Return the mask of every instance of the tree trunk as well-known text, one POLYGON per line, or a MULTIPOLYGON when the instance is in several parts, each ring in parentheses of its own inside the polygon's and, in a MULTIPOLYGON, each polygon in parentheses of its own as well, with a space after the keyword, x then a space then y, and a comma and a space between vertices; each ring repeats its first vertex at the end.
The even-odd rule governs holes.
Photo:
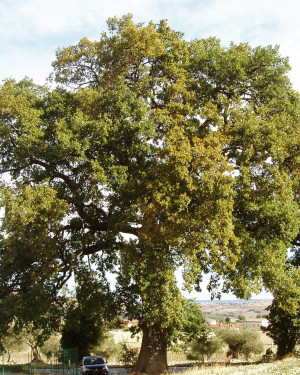
POLYGON ((168 371, 167 358, 167 344, 166 340, 165 335, 162 329, 158 329, 153 327, 143 329, 143 335, 141 347, 139 355, 137 361, 132 370, 133 373, 146 373, 152 375, 156 375, 168 371))
POLYGON ((12 364, 14 362, 13 358, 13 354, 11 350, 6 351, 8 352, 8 358, 7 362, 10 364, 12 364))
POLYGON ((29 346, 31 346, 33 357, 33 361, 36 362, 40 363, 44 363, 43 359, 41 358, 39 350, 37 346, 37 345, 32 344, 29 346))
POLYGON ((239 359, 239 351, 237 350, 232 350, 232 358, 235 359, 239 359))

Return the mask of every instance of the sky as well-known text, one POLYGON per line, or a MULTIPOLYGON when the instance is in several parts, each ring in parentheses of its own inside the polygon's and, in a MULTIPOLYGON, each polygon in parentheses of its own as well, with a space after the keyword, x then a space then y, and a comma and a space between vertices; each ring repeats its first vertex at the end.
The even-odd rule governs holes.
MULTIPOLYGON (((186 40, 205 38, 212 36, 219 38, 224 46, 228 46, 232 42, 237 44, 247 42, 253 47, 260 45, 280 45, 279 53, 284 57, 288 57, 292 69, 289 75, 295 89, 300 91, 300 0, 151 0, 8 0, 0 0, 0 82, 7 78, 14 78, 19 80, 27 76, 33 79, 35 83, 44 84, 52 70, 51 62, 55 60, 55 52, 58 48, 78 43, 81 38, 86 37, 93 41, 99 39, 102 32, 107 31, 106 22, 109 17, 120 17, 125 14, 132 13, 135 22, 157 22, 162 19, 167 19, 169 24, 173 29, 183 32, 186 40)), ((209 297, 205 292, 200 295, 194 293, 190 296, 202 299, 209 297)), ((271 297, 267 294, 262 294, 257 297, 271 297)))
POLYGON ((289 74, 295 89, 300 90, 300 27, 299 23, 300 5, 300 0, 145 0, 0 0, 0 39, 1 45, 0 72, 0 80, 11 77, 19 80, 27 76, 33 79, 36 83, 43 84, 51 72, 51 63, 55 58, 56 48, 76 44, 83 36, 93 40, 99 39, 101 32, 106 31, 106 20, 110 17, 132 13, 136 22, 157 22, 162 19, 167 19, 171 28, 184 32, 186 40, 214 36, 220 39, 223 44, 227 45, 232 41, 236 43, 247 42, 252 46, 263 45, 280 45, 280 55, 289 57, 292 70, 289 74))

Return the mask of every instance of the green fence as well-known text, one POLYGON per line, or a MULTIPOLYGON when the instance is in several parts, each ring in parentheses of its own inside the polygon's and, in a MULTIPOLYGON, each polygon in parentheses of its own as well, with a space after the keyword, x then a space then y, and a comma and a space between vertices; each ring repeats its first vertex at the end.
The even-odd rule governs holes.
POLYGON ((47 360, 47 364, 42 364, 34 362, 32 352, 28 354, 28 364, 18 365, 4 365, 4 351, 0 351, 0 375, 4 375, 8 373, 19 374, 23 374, 36 375, 40 374, 59 375, 79 375, 79 369, 78 348, 70 348, 66 349, 49 353, 47 360))
POLYGON ((50 354, 50 367, 51 373, 55 374, 59 374, 78 375, 78 368, 79 364, 78 353, 78 348, 67 348, 69 349, 64 349, 61 351, 55 352, 50 354))
POLYGON ((1 359, 2 365, 1 374, 4 375, 4 354, 5 352, 4 351, 0 351, 0 359, 2 356, 2 361, 1 359))

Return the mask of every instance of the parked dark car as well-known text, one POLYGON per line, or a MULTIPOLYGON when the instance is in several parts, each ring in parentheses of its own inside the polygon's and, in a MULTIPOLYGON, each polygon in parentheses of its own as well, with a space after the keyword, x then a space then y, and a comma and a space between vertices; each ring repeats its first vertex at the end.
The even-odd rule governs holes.
POLYGON ((80 367, 81 373, 81 375, 108 375, 108 368, 103 358, 99 356, 85 356, 87 357, 83 357, 82 362, 80 367))

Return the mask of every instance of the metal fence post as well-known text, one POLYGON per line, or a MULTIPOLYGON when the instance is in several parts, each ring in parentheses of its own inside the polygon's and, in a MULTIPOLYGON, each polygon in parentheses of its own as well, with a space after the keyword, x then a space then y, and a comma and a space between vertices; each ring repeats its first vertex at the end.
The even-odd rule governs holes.
POLYGON ((1 355, 3 359, 2 364, 2 374, 4 375, 4 355, 5 351, 0 351, 0 357, 1 355))

